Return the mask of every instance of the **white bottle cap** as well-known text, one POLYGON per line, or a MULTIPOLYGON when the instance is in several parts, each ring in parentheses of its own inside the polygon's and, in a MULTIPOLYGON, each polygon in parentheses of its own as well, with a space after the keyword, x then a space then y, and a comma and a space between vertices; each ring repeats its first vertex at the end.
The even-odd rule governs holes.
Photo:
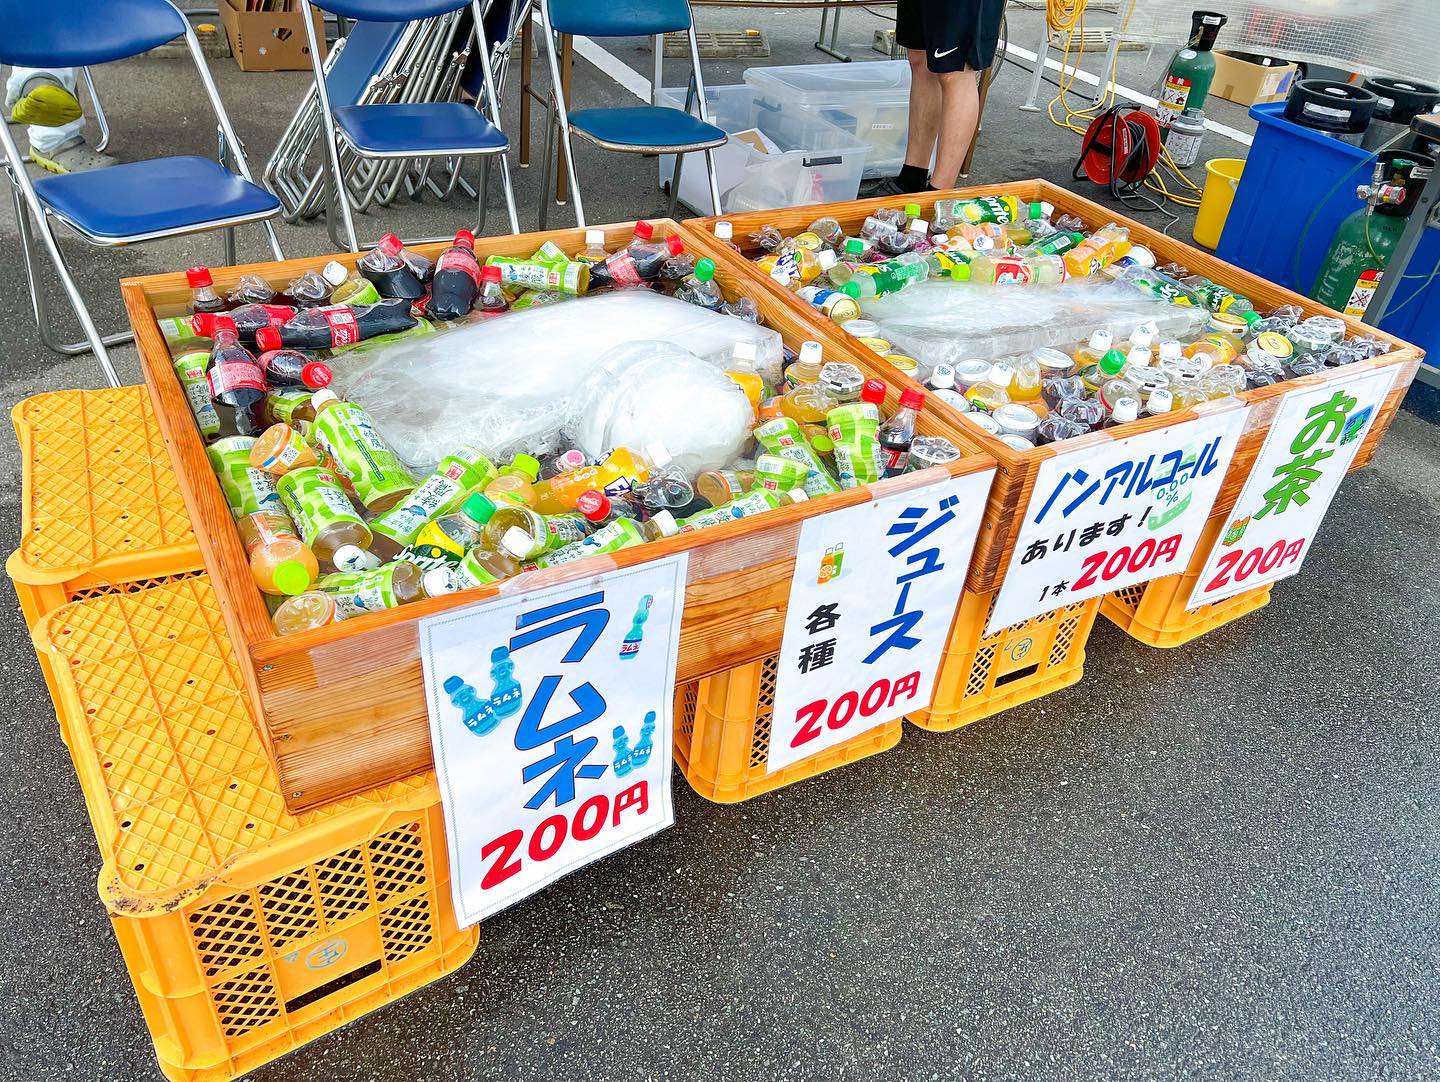
POLYGON ((425 572, 422 577, 422 589, 428 597, 435 597, 454 592, 458 587, 449 568, 437 567, 425 572))
POLYGON ((936 390, 953 388, 955 384, 955 372, 954 367, 944 362, 936 364, 933 368, 930 379, 930 386, 936 390))
POLYGON ((339 397, 334 391, 327 389, 322 389, 315 392, 312 396, 310 402, 313 408, 318 409, 322 406, 331 402, 339 401, 339 397))
POLYGON ((1112 412, 1112 418, 1117 424, 1121 424, 1136 420, 1139 409, 1139 402, 1133 397, 1126 396, 1118 399, 1112 412))
POLYGON ((337 261, 332 260, 322 268, 321 275, 332 287, 337 287, 347 281, 350 275, 348 269, 337 261))
POLYGON ((989 377, 991 382, 1003 387, 1008 386, 1014 378, 1014 369, 1008 364, 1004 362, 997 362, 992 366, 989 377))
POLYGON ((1150 348, 1155 336, 1151 333, 1142 325, 1134 330, 1129 337, 1129 341, 1132 347, 1141 348, 1150 348))
POLYGON ((816 261, 822 273, 826 273, 833 268, 836 262, 836 253, 832 250, 827 248, 820 251, 816 254, 816 261))
POLYGON ((958 412, 967 413, 973 408, 969 400, 959 393, 951 389, 939 389, 934 392, 937 399, 958 412))
POLYGON ((1052 203, 1045 201, 1040 201, 1039 204, 1042 210, 1042 216, 1047 220, 1051 218, 1055 209, 1052 203))
POLYGON ((796 488, 785 493, 785 497, 789 499, 792 503, 806 502, 809 498, 808 494, 804 489, 796 488))
POLYGON ((507 529, 500 539, 501 546, 513 557, 520 560, 529 559, 535 546, 533 538, 521 528, 513 526, 507 529))
POLYGON ((672 456, 664 444, 658 440, 644 446, 644 455, 653 468, 664 467, 672 461, 672 456))
POLYGON ((1145 367, 1150 365, 1152 361, 1152 356, 1148 346, 1137 346, 1128 351, 1126 362, 1128 366, 1145 367))
POLYGON ((922 236, 929 236, 930 223, 926 220, 918 217, 910 221, 909 230, 922 236))
POLYGON ((1088 348, 1096 352, 1103 352, 1109 350, 1113 343, 1113 337, 1110 331, 1106 329, 1101 329, 1094 332, 1089 339, 1088 348))
POLYGON ((338 570, 348 572, 366 570, 380 565, 377 557, 367 551, 355 545, 345 545, 336 549, 331 561, 338 570))
POLYGON ((669 510, 662 510, 655 513, 649 521, 652 526, 663 537, 669 537, 678 534, 679 530, 678 524, 669 510))
POLYGON ((750 362, 754 362, 757 358, 756 344, 752 341, 738 341, 733 345, 732 359, 750 362))
POLYGON ((733 239, 733 227, 731 222, 727 221, 720 221, 715 224, 715 236, 721 240, 728 241, 733 239))
POLYGON ((1180 358, 1183 354, 1183 349, 1182 345, 1179 341, 1171 340, 1160 343, 1159 349, 1159 355, 1162 360, 1171 360, 1180 358))
POLYGON ((587 229, 585 232, 585 242, 587 246, 596 246, 603 247, 605 243, 605 231, 596 229, 587 229))
POLYGON ((822 358, 822 345, 816 341, 804 341, 801 346, 798 359, 800 364, 820 365, 822 358))
POLYGON ((1158 388, 1150 394, 1147 405, 1148 412, 1152 414, 1162 414, 1171 412, 1173 405, 1173 396, 1167 388, 1158 388))

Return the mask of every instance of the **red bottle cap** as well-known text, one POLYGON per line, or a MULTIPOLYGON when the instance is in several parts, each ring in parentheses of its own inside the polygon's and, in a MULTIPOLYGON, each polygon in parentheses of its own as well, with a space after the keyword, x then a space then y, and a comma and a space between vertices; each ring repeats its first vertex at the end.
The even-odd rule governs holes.
POLYGON ((648 241, 652 239, 654 230, 652 225, 647 221, 642 220, 635 223, 633 232, 636 237, 643 241, 648 241))
POLYGON ((211 322, 212 332, 211 336, 212 338, 221 332, 226 331, 233 333, 237 332, 236 325, 232 317, 226 316, 213 316, 211 322))
POLYGON ((471 231, 464 229, 460 229, 455 236, 454 243, 473 250, 475 241, 475 235, 471 231))
POLYGON ((481 281, 485 282, 489 281, 500 282, 504 279, 499 265, 487 265, 481 267, 480 272, 481 281))
POLYGON ((309 389, 318 390, 329 386, 332 381, 333 375, 331 368, 325 363, 316 361, 305 364, 301 370, 300 377, 303 384, 309 389))
POLYGON ((400 239, 395 233, 387 233, 381 237, 377 243, 376 248, 390 255, 398 254, 403 245, 400 239))
POLYGON ((887 387, 883 381, 876 379, 870 379, 865 381, 862 387, 861 397, 862 401, 869 402, 878 405, 883 405, 886 393, 887 387))
POLYGON ((199 337, 213 338, 214 330, 214 315, 210 313, 195 313, 189 321, 193 330, 199 337))
POLYGON ((270 351, 282 348, 282 342, 279 330, 271 326, 265 326, 256 331, 256 346, 263 351, 270 351))
POLYGON ((684 250, 684 245, 679 235, 670 235, 665 242, 668 250, 672 256, 681 254, 684 250))
POLYGON ((911 408, 917 410, 923 409, 925 398, 924 393, 918 390, 912 389, 906 389, 902 393, 898 402, 902 408, 911 408))
POLYGON ((192 289, 207 286, 213 286, 213 279, 209 269, 203 266, 189 268, 186 272, 187 283, 192 289))
POLYGON ((580 494, 577 498, 576 506, 583 516, 592 521, 601 521, 611 512, 612 503, 608 496, 601 492, 593 490, 589 490, 580 494))

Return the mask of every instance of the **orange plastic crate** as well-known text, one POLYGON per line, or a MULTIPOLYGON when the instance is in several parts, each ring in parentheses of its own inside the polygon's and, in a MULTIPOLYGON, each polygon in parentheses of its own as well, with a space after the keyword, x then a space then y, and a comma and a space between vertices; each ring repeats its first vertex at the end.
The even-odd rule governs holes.
POLYGON ((818 775, 894 747, 902 736, 903 718, 894 720, 771 774, 766 771, 771 720, 778 668, 778 656, 773 656, 677 686, 674 710, 674 756, 682 772, 696 793, 716 803, 736 803, 818 775))
POLYGON ((455 926, 439 793, 432 773, 420 775, 296 816, 288 811, 247 699, 208 576, 199 575, 136 591, 103 594, 63 606, 35 628, 37 646, 49 655, 56 677, 57 709, 103 857, 99 886, 166 1077, 194 1082, 234 1078, 455 969, 475 951, 479 931, 455 926))
POLYGON ((1101 613, 1133 638, 1151 647, 1174 648, 1263 607, 1269 603, 1272 585, 1265 585, 1190 611, 1185 607, 1204 568, 1210 550, 1229 521, 1229 512, 1211 517, 1202 533, 1191 562, 1185 572, 1129 587, 1101 598, 1101 613))
POLYGON ((1084 649, 1099 608, 1100 598, 1078 603, 1003 629, 989 638, 983 633, 999 590, 980 592, 965 590, 942 658, 930 709, 908 715, 912 724, 933 731, 949 731, 1072 685, 1083 677, 1084 649))

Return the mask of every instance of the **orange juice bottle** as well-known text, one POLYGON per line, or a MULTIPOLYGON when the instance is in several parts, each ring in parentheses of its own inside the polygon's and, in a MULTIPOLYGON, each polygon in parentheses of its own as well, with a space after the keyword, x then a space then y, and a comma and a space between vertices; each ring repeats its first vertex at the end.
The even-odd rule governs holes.
POLYGON ((618 491, 626 491, 647 480, 651 472, 669 463, 672 458, 662 443, 655 442, 647 446, 643 452, 635 452, 623 447, 615 449, 600 463, 564 473, 535 485, 535 509, 545 514, 557 514, 575 509, 579 496, 586 491, 595 490, 612 494, 618 491))
POLYGON ((1116 223, 1109 223, 1062 256, 1067 271, 1071 277, 1085 277, 1097 272, 1127 253, 1131 247, 1128 230, 1116 223))
POLYGON ((296 595, 306 592, 319 576, 318 562, 311 549, 300 540, 287 514, 271 511, 260 511, 237 520, 237 527, 247 554, 254 579, 261 592, 277 596, 296 595))
POLYGON ((256 440, 251 450, 250 459, 251 466, 276 476, 282 476, 291 470, 320 464, 320 458, 296 429, 282 422, 270 426, 256 440))
POLYGON ((1013 360, 1010 364, 1014 372, 1008 391, 1010 401, 1032 406, 1041 399, 1042 385, 1042 375, 1039 364, 1032 356, 1026 355, 1013 360))
POLYGON ((533 506, 536 498, 534 484, 540 472, 540 462, 532 456, 522 453, 514 456, 510 464, 498 470, 494 479, 487 484, 483 491, 488 498, 498 504, 509 503, 533 506))

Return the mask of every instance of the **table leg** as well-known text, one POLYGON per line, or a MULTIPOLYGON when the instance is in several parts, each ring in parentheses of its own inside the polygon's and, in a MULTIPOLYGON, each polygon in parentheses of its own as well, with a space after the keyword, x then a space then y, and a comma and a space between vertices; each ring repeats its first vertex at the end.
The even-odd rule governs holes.
POLYGON ((816 49, 842 62, 850 62, 852 58, 847 54, 838 51, 837 47, 841 5, 837 2, 833 7, 828 4, 822 7, 822 20, 818 39, 815 43, 816 49), (824 41, 828 23, 830 33, 828 44, 824 41))
POLYGON ((528 168, 530 148, 530 125, 532 62, 532 41, 531 30, 532 20, 526 17, 521 24, 519 41, 521 56, 520 66, 521 72, 521 86, 519 108, 518 164, 520 168, 528 168))

